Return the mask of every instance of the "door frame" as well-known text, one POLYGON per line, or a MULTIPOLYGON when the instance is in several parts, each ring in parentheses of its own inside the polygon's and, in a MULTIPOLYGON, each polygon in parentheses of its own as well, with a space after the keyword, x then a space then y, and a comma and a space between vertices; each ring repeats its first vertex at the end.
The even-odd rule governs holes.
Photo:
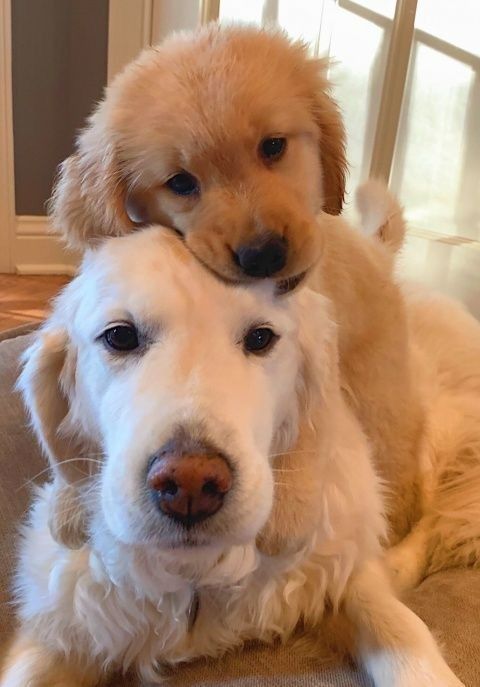
POLYGON ((10 0, 0 0, 0 272, 12 272, 12 245, 15 228, 13 148, 11 78, 11 9, 10 0))
MULTIPOLYGON (((0 114, 5 113, 0 119, 0 272, 10 272, 22 274, 39 274, 74 273, 79 256, 65 250, 60 240, 52 234, 47 216, 24 216, 15 214, 15 190, 14 167, 12 91, 11 0, 0 0, 0 114)), ((171 31, 186 28, 193 28, 200 23, 204 23, 218 15, 219 0, 186 0, 182 3, 171 0, 111 0, 109 4, 107 74, 108 83, 124 65, 129 62, 145 47, 160 40, 171 31)))
MULTIPOLYGON (((73 274, 78 263, 78 255, 65 250, 59 238, 52 234, 48 218, 43 216, 15 215, 14 146, 13 137, 12 68, 11 0, 0 0, 0 272, 26 274, 73 274)), ((152 30, 152 19, 156 0, 117 0, 109 3, 108 46, 108 81, 145 46, 151 44, 152 30)))

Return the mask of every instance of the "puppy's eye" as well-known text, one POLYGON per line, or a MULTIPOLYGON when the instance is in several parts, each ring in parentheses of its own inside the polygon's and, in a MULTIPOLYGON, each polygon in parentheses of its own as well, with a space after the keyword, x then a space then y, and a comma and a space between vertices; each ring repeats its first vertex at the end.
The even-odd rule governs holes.
POLYGON ((166 182, 166 186, 174 193, 177 195, 188 196, 199 192, 199 184, 197 179, 192 175, 187 172, 182 172, 173 176, 166 182))
POLYGON ((282 137, 269 137, 271 138, 266 138, 261 142, 259 151, 262 158, 267 161, 274 161, 280 159, 285 152, 287 143, 286 138, 282 137))
POLYGON ((118 324, 104 331, 102 337, 104 342, 107 347, 115 351, 122 352, 128 352, 134 350, 139 347, 139 343, 137 330, 133 325, 124 323, 126 324, 118 324))
POLYGON ((256 354, 264 354, 271 350, 279 337, 270 327, 256 327, 249 330, 244 337, 243 344, 245 352, 256 354))

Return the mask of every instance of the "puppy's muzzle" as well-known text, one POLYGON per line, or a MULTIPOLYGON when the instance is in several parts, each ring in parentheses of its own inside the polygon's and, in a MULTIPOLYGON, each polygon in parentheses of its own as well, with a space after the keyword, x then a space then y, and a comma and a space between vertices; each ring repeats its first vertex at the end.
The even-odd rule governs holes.
POLYGON ((233 483, 232 471, 226 460, 222 455, 210 451, 201 446, 193 453, 180 453, 169 445, 151 459, 147 477, 147 484, 161 512, 188 529, 217 513, 222 507, 226 494, 231 490, 233 483))

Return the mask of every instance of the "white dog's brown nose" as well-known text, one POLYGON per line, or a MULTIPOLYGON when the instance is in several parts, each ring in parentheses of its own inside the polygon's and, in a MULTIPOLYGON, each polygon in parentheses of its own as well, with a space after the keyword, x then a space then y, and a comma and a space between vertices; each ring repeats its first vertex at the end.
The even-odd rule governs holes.
POLYGON ((213 515, 222 507, 225 495, 231 490, 233 479, 232 472, 226 460, 220 454, 179 455, 162 453, 154 459, 148 472, 147 481, 148 486, 155 493, 158 506, 162 512, 185 526, 190 527, 213 515))
POLYGON ((242 271, 248 276, 256 278, 267 278, 279 272, 285 265, 287 261, 287 243, 285 239, 279 236, 269 235, 254 243, 244 245, 239 247, 234 255, 235 261, 242 271))

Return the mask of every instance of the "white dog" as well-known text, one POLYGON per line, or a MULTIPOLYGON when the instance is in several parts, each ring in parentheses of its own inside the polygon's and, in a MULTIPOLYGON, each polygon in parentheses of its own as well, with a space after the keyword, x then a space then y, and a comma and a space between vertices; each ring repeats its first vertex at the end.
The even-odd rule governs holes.
MULTIPOLYGON (((216 656, 248 639, 288 638, 301 619, 310 630, 319 626, 327 606, 344 615, 354 627, 356 641, 353 650, 378 687, 460 687, 423 622, 394 596, 383 568, 380 541, 385 535, 382 489, 374 470, 366 437, 341 392, 337 356, 337 332, 329 301, 308 288, 278 298, 269 282, 248 287, 224 284, 198 263, 178 238, 159 226, 104 243, 86 256, 80 274, 59 297, 53 314, 27 353, 21 386, 37 432, 50 459, 56 479, 38 492, 25 533, 17 579, 20 627, 0 681, 1 687, 94 687, 113 671, 134 668, 144 681, 162 683, 161 666, 207 655, 216 656), (277 526, 276 517, 296 518, 302 512, 300 534, 278 555, 268 555, 260 545, 264 531, 277 526)), ((438 378, 443 354, 426 321, 416 325, 425 351, 416 350, 422 361, 429 355, 435 387, 426 378, 425 387, 433 399, 437 386, 449 383, 448 371, 438 378)), ((328 218, 338 231, 351 231, 340 218, 328 218)), ((428 304, 421 317, 436 317, 428 304)))

